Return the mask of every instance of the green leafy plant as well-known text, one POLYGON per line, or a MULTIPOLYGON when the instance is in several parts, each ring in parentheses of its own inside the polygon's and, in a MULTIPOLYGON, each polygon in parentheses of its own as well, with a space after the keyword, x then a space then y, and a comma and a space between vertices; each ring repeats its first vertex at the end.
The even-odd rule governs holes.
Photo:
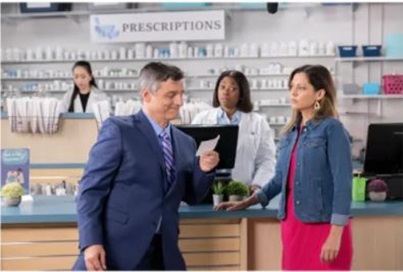
POLYGON ((24 189, 19 182, 12 182, 3 186, 1 190, 1 195, 2 197, 11 198, 16 198, 21 196, 25 194, 24 189))
POLYGON ((217 195, 223 195, 224 193, 225 187, 222 182, 220 182, 216 181, 216 183, 215 181, 212 187, 213 193, 217 195))
POLYGON ((249 194, 249 187, 243 183, 239 181, 232 181, 228 183, 228 184, 225 188, 225 192, 227 196, 231 195, 248 196, 249 194))

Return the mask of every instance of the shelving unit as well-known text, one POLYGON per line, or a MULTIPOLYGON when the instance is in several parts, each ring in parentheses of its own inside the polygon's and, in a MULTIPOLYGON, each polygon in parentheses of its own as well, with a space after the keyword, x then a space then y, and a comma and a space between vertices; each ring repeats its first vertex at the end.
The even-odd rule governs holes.
POLYGON ((351 58, 335 58, 336 62, 368 62, 385 61, 403 61, 403 57, 353 57, 351 58))
MULTIPOLYGON (((375 117, 379 118, 383 116, 383 101, 390 101, 393 99, 399 99, 400 102, 403 98, 403 94, 398 94, 394 95, 384 94, 373 95, 359 94, 351 95, 343 94, 342 89, 338 92, 340 93, 339 98, 345 101, 350 100, 354 104, 363 101, 367 103, 366 110, 356 111, 345 110, 343 113, 345 115, 366 115, 368 119, 371 117, 375 117), (376 110, 370 108, 370 101, 377 101, 376 110)), ((403 62, 403 57, 388 57, 384 56, 374 57, 366 57, 361 56, 357 57, 352 57, 344 58, 339 57, 335 59, 335 67, 336 73, 340 67, 338 67, 338 63, 349 63, 351 68, 352 73, 352 82, 348 83, 358 83, 359 86, 363 82, 356 82, 355 74, 355 70, 358 66, 358 64, 362 65, 365 64, 369 65, 372 63, 377 63, 382 64, 380 71, 379 78, 375 82, 381 83, 382 79, 383 71, 383 63, 388 62, 403 62)), ((368 67, 367 82, 374 82, 370 76, 370 67, 368 67)), ((401 70, 399 71, 403 74, 403 71, 401 70)))
MULTIPOLYGON (((325 55, 303 56, 278 55, 274 56, 267 56, 263 57, 259 56, 255 57, 204 57, 180 58, 150 58, 152 59, 145 58, 137 59, 139 58, 129 59, 89 59, 90 63, 105 62, 138 62, 161 61, 176 61, 205 60, 209 61, 214 60, 252 60, 257 59, 261 60, 264 59, 269 60, 269 59, 273 60, 278 59, 294 59, 296 58, 301 59, 308 58, 306 59, 319 58, 334 58, 336 55, 325 55)), ((53 60, 19 61, 10 61, 6 60, 1 62, 2 65, 15 65, 38 64, 61 63, 73 63, 79 59, 72 59, 70 60, 53 60)))
MULTIPOLYGON (((187 98, 196 100, 210 98, 215 86, 215 81, 224 69, 242 69, 245 74, 250 81, 251 90, 256 100, 270 98, 286 97, 287 85, 287 79, 292 69, 304 63, 321 62, 327 66, 333 66, 335 55, 296 56, 294 55, 218 57, 152 58, 140 58, 120 59, 119 44, 114 48, 110 48, 108 53, 103 50, 95 52, 97 57, 89 57, 87 52, 80 51, 63 48, 63 57, 66 52, 81 59, 85 55, 87 60, 92 64, 95 78, 99 81, 104 80, 103 84, 100 84, 100 89, 112 97, 134 98, 138 96, 138 90, 134 89, 131 81, 138 80, 138 74, 142 66, 151 61, 159 61, 171 63, 180 67, 189 74, 185 74, 186 82, 185 89, 187 98), (113 59, 96 59, 100 56, 110 56, 114 50, 119 56, 113 59), (114 83, 126 86, 126 82, 130 84, 130 89, 118 88, 114 83), (277 67, 270 66, 280 63, 280 74, 277 67), (110 82, 113 89, 108 86, 110 82), (121 70, 127 68, 127 72, 121 70)), ((70 69, 76 59, 72 59, 17 61, 9 59, 1 62, 3 70, 7 70, 8 77, 3 77, 2 82, 5 90, 9 89, 9 85, 14 86, 10 89, 26 89, 29 91, 20 91, 25 95, 33 95, 37 92, 30 89, 45 89, 57 88, 58 84, 72 83, 72 78, 70 69), (37 73, 30 73, 37 68, 37 73), (51 81, 62 81, 57 83, 51 81)), ((267 105, 256 105, 255 111, 268 116, 287 117, 289 113, 290 103, 273 104, 267 105)), ((62 90, 49 90, 43 92, 59 97, 66 91, 64 86, 62 90)), ((276 123, 271 125, 277 137, 280 130, 285 124, 276 123)), ((169 43, 155 45, 155 48, 166 48, 169 43)), ((129 48, 125 45, 126 51, 125 57, 128 57, 128 49, 133 51, 134 47, 129 48)), ((199 45, 190 43, 189 46, 194 47, 199 45)), ((205 42, 201 42, 201 47, 206 46, 205 42)), ((22 60, 25 52, 19 55, 22 60)), ((145 43, 150 45, 154 47, 154 43, 145 43)), ((35 51, 31 57, 36 58, 35 51)))
POLYGON ((346 99, 360 99, 364 100, 371 99, 381 99, 379 100, 386 99, 403 99, 403 95, 389 95, 382 94, 378 95, 345 95, 341 96, 341 98, 346 99))

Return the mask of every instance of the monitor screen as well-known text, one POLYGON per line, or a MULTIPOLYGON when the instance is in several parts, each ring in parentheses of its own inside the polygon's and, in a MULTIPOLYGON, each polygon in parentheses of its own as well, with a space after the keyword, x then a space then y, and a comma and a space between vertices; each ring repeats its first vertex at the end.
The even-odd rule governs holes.
POLYGON ((368 130, 366 151, 364 163, 364 174, 399 174, 403 173, 403 123, 385 123, 383 124, 370 124, 368 130))
POLYGON ((202 141, 210 140, 220 135, 220 138, 215 149, 219 153, 220 159, 217 169, 232 169, 235 163, 238 135, 238 131, 239 127, 236 125, 177 125, 176 127, 185 133, 194 138, 198 148, 202 141))

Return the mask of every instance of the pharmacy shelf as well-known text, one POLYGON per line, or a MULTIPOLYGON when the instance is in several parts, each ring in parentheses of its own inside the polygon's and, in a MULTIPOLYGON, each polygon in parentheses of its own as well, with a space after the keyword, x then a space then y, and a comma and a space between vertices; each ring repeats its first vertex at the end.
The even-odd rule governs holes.
POLYGON ((288 104, 270 104, 258 105, 259 108, 266 107, 289 107, 292 105, 290 104, 286 103, 288 104))
MULTIPOLYGON (((73 76, 69 76, 71 77, 3 77, 2 80, 5 81, 42 81, 63 80, 72 80, 73 76)), ((138 76, 95 76, 96 79, 138 79, 138 76)), ((200 75, 185 75, 185 78, 190 78, 194 79, 203 78, 216 78, 220 75, 210 74, 202 74, 200 75)), ((287 77, 290 75, 288 74, 271 74, 267 75, 245 75, 248 77, 287 77)))
MULTIPOLYGON (((138 89, 100 89, 101 91, 108 92, 128 92, 132 91, 134 92, 138 92, 138 89)), ((215 89, 213 88, 187 88, 186 91, 212 91, 215 89)), ((276 88, 278 89, 252 89, 252 91, 274 91, 278 90, 281 91, 286 90, 288 89, 280 89, 276 88)), ((67 92, 67 90, 44 90, 44 92, 58 93, 59 92, 67 92)), ((37 93, 37 91, 31 91, 19 90, 20 92, 27 93, 37 93)), ((276 105, 270 105, 273 106, 278 106, 276 105)), ((286 106, 285 103, 284 106, 286 106)))
MULTIPOLYGON (((19 78, 15 77, 3 77, 2 80, 5 81, 44 81, 63 80, 73 80, 73 76, 69 76, 71 77, 23 77, 19 78)), ((95 76, 96 79, 138 79, 138 76, 95 76)))
MULTIPOLYGON (((293 59, 297 58, 298 59, 309 58, 307 59, 318 58, 334 58, 334 55, 327 55, 305 56, 290 56, 270 56, 264 57, 260 56, 254 57, 203 57, 181 58, 153 58, 131 59, 89 59, 89 61, 93 63, 102 62, 138 62, 161 61, 177 61, 208 60, 208 61, 215 60, 246 60, 251 59, 249 60, 264 59, 277 59, 281 58, 286 59, 288 58, 293 59)), ((0 63, 5 65, 34 64, 70 63, 73 63, 79 59, 75 59, 73 60, 53 60, 31 61, 3 61, 0 63)))
MULTIPOLYGON (((251 91, 288 91, 288 88, 271 88, 257 89, 253 88, 255 89, 251 89, 251 91)), ((191 87, 193 88, 188 88, 185 90, 190 91, 213 91, 214 89, 214 87, 210 88, 195 88, 191 87)))
POLYGON ((370 61, 372 62, 381 61, 379 62, 386 61, 403 61, 403 57, 350 57, 352 58, 347 57, 345 58, 336 58, 335 60, 338 62, 366 62, 370 61))
POLYGON ((403 94, 393 95, 386 95, 382 94, 380 95, 345 95, 340 97, 343 99, 364 99, 362 100, 371 99, 403 99, 403 94))

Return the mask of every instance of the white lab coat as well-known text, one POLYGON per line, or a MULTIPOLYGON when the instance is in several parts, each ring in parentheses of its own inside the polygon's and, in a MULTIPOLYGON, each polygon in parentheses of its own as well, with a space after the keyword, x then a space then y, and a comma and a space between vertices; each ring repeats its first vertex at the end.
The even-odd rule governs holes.
MULTIPOLYGON (((91 87, 91 89, 86 108, 86 113, 92 113, 94 112, 93 108, 93 104, 104 100, 108 100, 108 98, 106 94, 102 92, 98 89, 94 87, 91 87)), ((60 112, 68 112, 68 110, 70 103, 71 97, 73 93, 73 90, 69 90, 64 96, 62 102, 62 111, 60 112)), ((74 112, 77 113, 82 113, 84 112, 82 106, 81 100, 79 95, 77 95, 74 101, 74 112)))
MULTIPOLYGON (((276 147, 274 141, 273 134, 266 119, 255 112, 247 113, 242 112, 240 121, 236 157, 234 168, 232 171, 232 178, 243 182, 249 185, 258 185, 262 187, 274 176, 276 160, 276 147)), ((217 124, 218 108, 214 108, 209 110, 201 112, 193 119, 192 124, 217 124)))

